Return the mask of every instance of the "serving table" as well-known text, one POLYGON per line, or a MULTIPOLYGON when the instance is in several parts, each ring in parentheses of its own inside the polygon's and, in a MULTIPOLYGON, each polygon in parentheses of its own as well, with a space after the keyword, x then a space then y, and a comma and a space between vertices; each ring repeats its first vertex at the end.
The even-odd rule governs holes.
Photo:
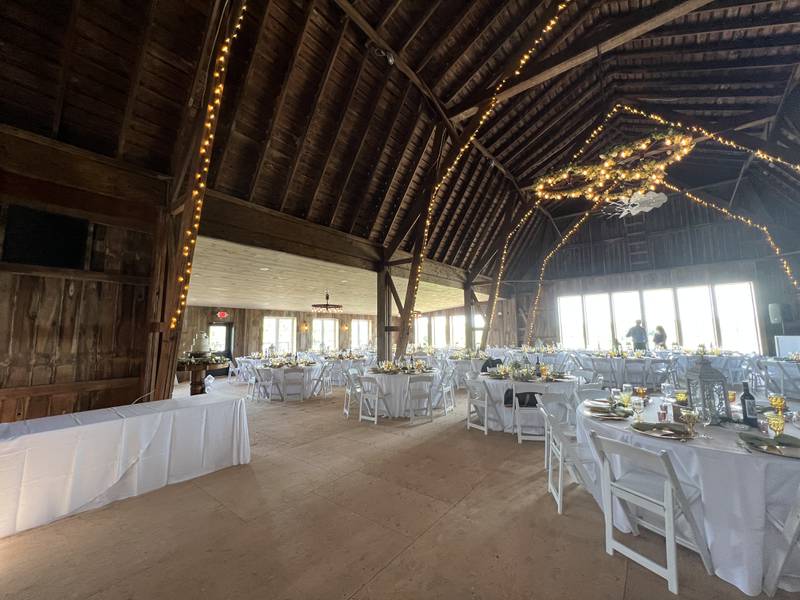
POLYGON ((120 499, 143 494, 169 484, 191 479, 229 466, 250 463, 250 448, 245 402, 242 398, 232 399, 210 393, 204 396, 151 402, 0 424, 0 538, 120 499))
MULTIPOLYGON (((735 586, 748 595, 758 595, 761 591, 763 574, 779 542, 778 532, 765 520, 767 511, 777 515, 786 515, 800 485, 800 460, 750 452, 738 445, 738 432, 721 427, 708 427, 710 438, 696 438, 687 442, 659 439, 633 431, 628 421, 603 421, 587 416, 581 404, 577 409, 577 432, 580 443, 589 444, 589 432, 653 451, 668 451, 679 479, 695 485, 701 492, 701 500, 696 504, 695 517, 705 532, 716 575, 735 586)), ((630 525, 618 504, 614 512, 615 528, 630 533, 630 525)), ((600 505, 599 460, 593 449, 595 489, 590 490, 600 505)), ((645 410, 643 421, 656 422, 660 398, 656 398, 645 410)), ((800 576, 800 553, 795 552, 785 573, 800 576)), ((783 580, 781 587, 790 591, 800 591, 797 579, 793 585, 783 580)), ((800 437, 799 428, 787 423, 785 433, 800 437)), ((618 475, 626 466, 618 460, 614 467, 618 475)))
POLYGON ((179 362, 176 369, 177 372, 190 372, 190 395, 196 395, 206 393, 205 380, 208 370, 224 369, 230 366, 229 361, 221 362, 198 361, 190 363, 179 362))

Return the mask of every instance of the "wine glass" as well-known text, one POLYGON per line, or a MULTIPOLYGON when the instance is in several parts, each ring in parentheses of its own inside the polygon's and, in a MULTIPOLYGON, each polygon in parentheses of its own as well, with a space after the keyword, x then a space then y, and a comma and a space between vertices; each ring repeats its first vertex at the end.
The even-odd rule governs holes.
POLYGON ((682 405, 686 405, 688 401, 688 390, 675 390, 674 394, 676 403, 682 405))
POLYGON ((774 413, 767 416, 767 423, 769 427, 773 432, 775 438, 776 438, 783 434, 784 429, 785 425, 785 419, 782 413, 774 413))
POLYGON ((712 420, 712 412, 706 407, 697 407, 698 418, 699 422, 703 425, 703 433, 699 436, 704 439, 713 439, 707 433, 707 428, 710 424, 712 420))
POLYGON ((661 391, 664 397, 668 399, 672 398, 674 391, 674 384, 667 382, 661 384, 661 391))
POLYGON ((633 391, 633 386, 630 384, 623 384, 622 391, 627 394, 632 395, 633 391))
POLYGON ((682 419, 687 426, 687 430, 689 437, 695 437, 695 426, 698 421, 699 416, 697 410, 685 408, 681 408, 681 415, 682 419))

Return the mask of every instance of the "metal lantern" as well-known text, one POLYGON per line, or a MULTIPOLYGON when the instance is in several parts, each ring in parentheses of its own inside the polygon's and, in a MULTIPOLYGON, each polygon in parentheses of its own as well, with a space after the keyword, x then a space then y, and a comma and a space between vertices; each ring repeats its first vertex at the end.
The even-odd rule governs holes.
POLYGON ((712 425, 717 425, 723 420, 731 420, 730 406, 727 399, 727 381, 720 371, 712 367, 710 361, 703 354, 701 357, 687 373, 688 402, 690 407, 697 408, 701 407, 709 411, 712 425))

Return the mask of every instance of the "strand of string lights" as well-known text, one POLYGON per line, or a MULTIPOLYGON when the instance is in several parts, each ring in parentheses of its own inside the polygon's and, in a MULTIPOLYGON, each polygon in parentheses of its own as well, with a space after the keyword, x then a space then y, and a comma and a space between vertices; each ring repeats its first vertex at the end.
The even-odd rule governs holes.
MULTIPOLYGON (((428 241, 433 215, 439 190, 447 182, 467 150, 475 140, 478 132, 485 122, 490 118, 498 103, 498 95, 504 88, 510 79, 521 75, 523 69, 545 40, 545 35, 551 31, 557 24, 563 11, 575 0, 564 0, 553 7, 554 13, 546 22, 540 33, 531 46, 520 58, 513 74, 503 77, 493 90, 493 95, 487 104, 487 108, 481 115, 474 130, 469 136, 466 142, 459 147, 456 155, 440 179, 434 186, 427 208, 419 253, 410 274, 409 285, 413 285, 413 297, 415 303, 418 292, 428 241)), ((413 311, 409 311, 407 322, 404 325, 409 332, 413 324, 413 311)), ((398 347, 398 352, 405 351, 398 347)))
POLYGON ((233 40, 237 37, 243 21, 247 5, 243 2, 240 6, 231 30, 219 45, 213 65, 213 76, 209 79, 210 92, 204 120, 203 132, 198 149, 198 164, 191 191, 191 197, 194 203, 194 212, 191 217, 183 216, 184 228, 181 233, 182 243, 179 257, 181 261, 176 282, 178 286, 177 301, 169 322, 169 329, 176 329, 186 305, 192 268, 192 260, 200 225, 211 155, 227 72, 227 60, 233 40))

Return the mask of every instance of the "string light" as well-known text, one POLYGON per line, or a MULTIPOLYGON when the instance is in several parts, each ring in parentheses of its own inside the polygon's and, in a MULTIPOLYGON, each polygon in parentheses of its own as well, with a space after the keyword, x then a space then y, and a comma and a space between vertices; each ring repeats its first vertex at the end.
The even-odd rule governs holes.
POLYGON ((191 225, 187 225, 183 233, 180 253, 183 264, 179 265, 177 280, 179 286, 178 301, 170 319, 169 328, 176 329, 185 306, 189 287, 189 281, 192 270, 192 259, 200 224, 212 148, 217 121, 216 117, 220 109, 224 88, 224 81, 226 73, 225 62, 230 50, 233 39, 237 38, 243 21, 246 4, 242 3, 235 22, 233 33, 222 42, 215 58, 213 76, 209 82, 210 89, 209 100, 207 104, 202 138, 198 147, 199 163, 190 197, 194 200, 194 212, 191 218, 191 225))
MULTIPOLYGON (((439 190, 450 178, 466 152, 476 139, 478 131, 489 119, 499 102, 498 95, 504 88, 508 81, 521 75, 525 66, 535 54, 538 49, 545 41, 545 35, 551 31, 557 24, 563 11, 575 0, 562 0, 555 8, 555 15, 549 18, 541 30, 540 34, 528 49, 519 59, 513 74, 505 76, 495 87, 486 109, 479 118, 476 126, 465 142, 459 148, 452 162, 446 169, 441 178, 434 186, 427 208, 422 236, 422 242, 410 275, 410 285, 413 285, 413 300, 415 304, 418 292, 429 235, 439 190)), ((411 330, 413 323, 412 311, 409 311, 407 322, 403 324, 407 333, 411 330)), ((401 349, 398 344, 397 353, 401 353, 406 349, 401 349)))

